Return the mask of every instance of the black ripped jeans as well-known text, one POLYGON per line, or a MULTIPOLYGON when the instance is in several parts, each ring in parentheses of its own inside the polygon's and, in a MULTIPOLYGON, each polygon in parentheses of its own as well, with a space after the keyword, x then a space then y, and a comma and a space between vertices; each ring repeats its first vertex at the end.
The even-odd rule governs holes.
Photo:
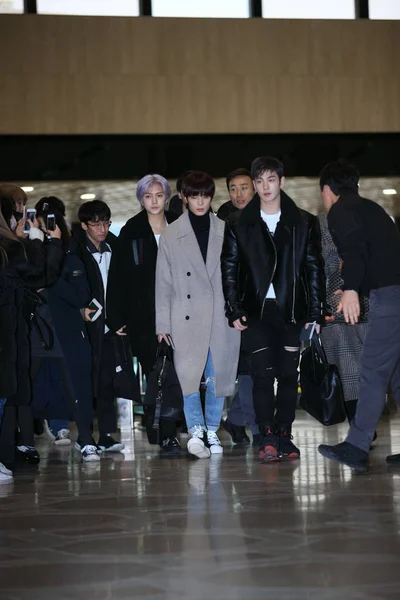
POLYGON ((246 346, 251 352, 251 363, 253 382, 253 397, 256 420, 262 433, 268 427, 290 428, 295 418, 298 384, 298 370, 300 350, 300 343, 299 338, 302 327, 296 324, 286 324, 283 320, 275 300, 266 300, 262 322, 249 320, 249 328, 246 332, 246 346), (274 389, 275 378, 278 384, 276 399, 274 389))

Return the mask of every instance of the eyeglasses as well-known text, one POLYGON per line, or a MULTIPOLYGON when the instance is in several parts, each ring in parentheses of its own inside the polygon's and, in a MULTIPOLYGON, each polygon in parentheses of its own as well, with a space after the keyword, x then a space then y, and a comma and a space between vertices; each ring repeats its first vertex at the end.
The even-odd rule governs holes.
POLYGON ((99 222, 92 223, 88 222, 87 225, 92 228, 95 229, 99 230, 100 229, 106 229, 110 227, 112 223, 112 221, 97 221, 99 222))

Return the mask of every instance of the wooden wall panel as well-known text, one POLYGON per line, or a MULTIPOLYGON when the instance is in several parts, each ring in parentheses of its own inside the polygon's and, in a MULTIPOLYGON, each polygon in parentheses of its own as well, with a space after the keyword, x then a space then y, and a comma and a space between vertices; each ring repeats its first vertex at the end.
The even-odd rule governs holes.
POLYGON ((0 91, 0 133, 20 134, 197 133, 384 132, 400 131, 400 22, 368 21, 297 21, 119 18, 0 15, 1 86, 0 91))

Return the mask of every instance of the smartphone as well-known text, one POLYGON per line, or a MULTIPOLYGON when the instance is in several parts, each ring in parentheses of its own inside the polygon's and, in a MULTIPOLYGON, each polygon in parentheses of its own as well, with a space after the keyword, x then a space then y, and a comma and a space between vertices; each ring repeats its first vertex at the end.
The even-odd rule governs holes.
POLYGON ((47 216, 46 221, 46 229, 49 231, 55 231, 56 227, 56 222, 55 215, 51 213, 50 212, 47 216))
POLYGON ((95 299, 97 298, 93 298, 88 307, 92 310, 96 310, 96 312, 91 315, 90 319, 92 322, 97 320, 101 314, 103 309, 103 306, 95 299))
POLYGON ((302 330, 301 329, 300 337, 300 341, 305 341, 303 342, 309 341, 312 339, 315 332, 316 324, 315 320, 314 322, 310 323, 309 324, 307 330, 304 326, 302 330))
POLYGON ((31 226, 31 222, 32 224, 35 219, 36 215, 36 209, 27 209, 26 212, 25 218, 24 233, 30 234, 29 233, 31 226))

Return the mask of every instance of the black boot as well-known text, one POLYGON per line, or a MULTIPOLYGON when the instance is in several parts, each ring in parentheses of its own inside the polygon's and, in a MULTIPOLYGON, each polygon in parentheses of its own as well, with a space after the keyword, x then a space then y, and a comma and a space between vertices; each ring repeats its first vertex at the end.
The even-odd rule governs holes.
POLYGON ((223 428, 229 433, 232 438, 232 443, 239 445, 246 445, 250 444, 250 440, 246 433, 245 426, 237 426, 232 423, 227 419, 223 422, 223 428))

